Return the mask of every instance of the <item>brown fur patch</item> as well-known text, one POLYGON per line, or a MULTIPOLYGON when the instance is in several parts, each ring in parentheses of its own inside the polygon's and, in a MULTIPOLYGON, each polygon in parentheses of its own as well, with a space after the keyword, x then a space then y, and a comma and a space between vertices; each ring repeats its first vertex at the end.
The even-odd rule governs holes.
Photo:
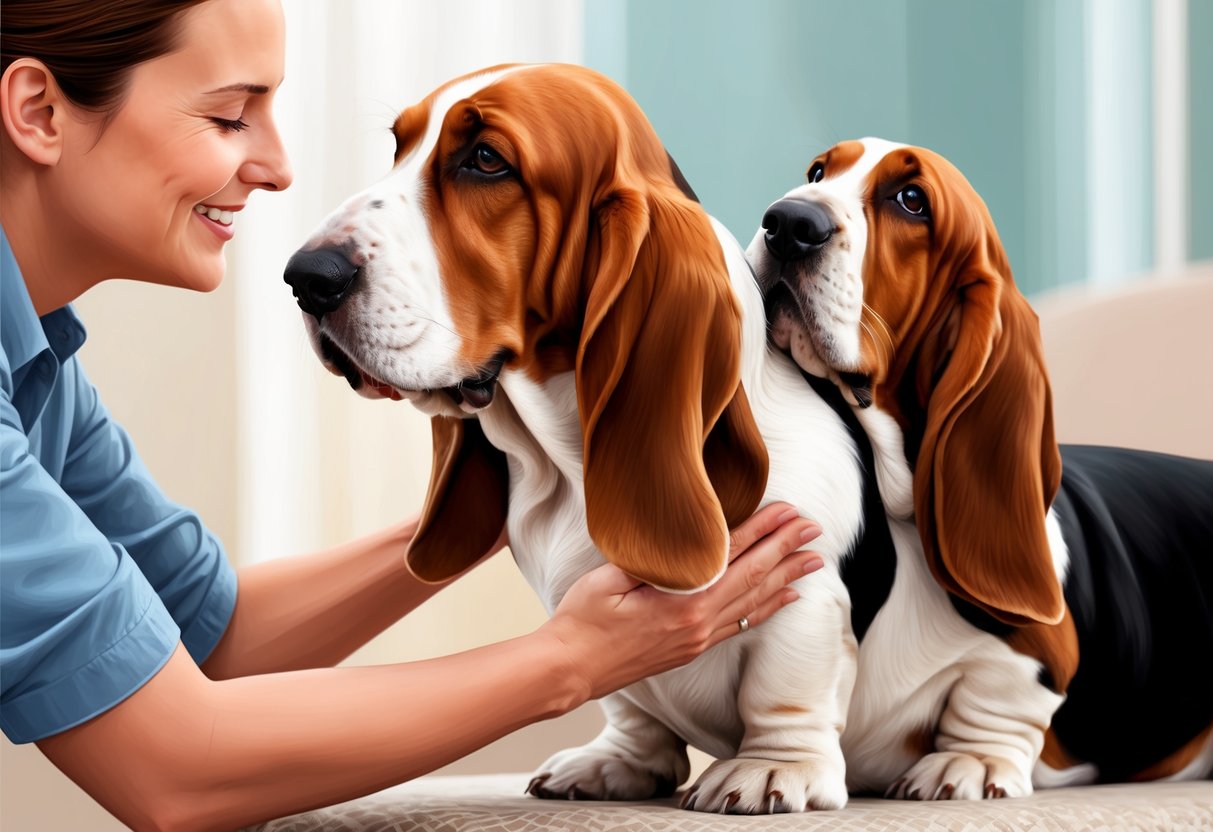
POLYGON ((433 99, 432 95, 417 104, 401 112, 393 124, 392 131, 396 141, 394 159, 397 164, 414 149, 423 137, 428 123, 433 99))
POLYGON ((1016 628, 1007 639, 1009 646, 1018 652, 1039 660, 1052 679, 1051 689, 1059 693, 1065 692, 1077 669, 1079 661, 1079 646, 1074 622, 1067 605, 1063 619, 1058 624, 1033 624, 1016 628))
POLYGON ((910 755, 919 758, 926 756, 935 750, 935 738, 936 730, 934 726, 927 725, 919 728, 906 735, 903 741, 903 746, 910 755))
POLYGON ((1054 770, 1061 771, 1078 765, 1082 763, 1063 748, 1052 729, 1050 728, 1044 732, 1044 744, 1040 760, 1054 770))
POLYGON ((837 144, 824 154, 813 160, 806 172, 819 162, 824 166, 824 178, 836 177, 846 172, 862 157, 865 151, 864 145, 859 140, 849 140, 837 144))
POLYGON ((1198 756, 1205 746, 1213 732, 1213 725, 1211 725, 1179 749, 1148 768, 1131 776, 1130 780, 1135 782, 1152 781, 1172 776, 1180 772, 1198 756))

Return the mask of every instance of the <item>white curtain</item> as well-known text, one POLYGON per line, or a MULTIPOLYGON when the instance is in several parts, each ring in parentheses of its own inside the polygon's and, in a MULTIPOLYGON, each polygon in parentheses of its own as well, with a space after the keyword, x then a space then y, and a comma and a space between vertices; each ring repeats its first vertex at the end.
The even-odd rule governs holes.
POLYGON ((307 344, 296 306, 281 276, 286 261, 322 217, 347 196, 378 179, 389 170, 393 145, 389 129, 398 112, 450 78, 490 65, 507 62, 581 62, 583 3, 566 0, 456 0, 448 3, 413 0, 286 0, 287 42, 286 80, 277 96, 277 115, 295 170, 295 183, 285 194, 257 194, 250 203, 231 251, 229 274, 235 284, 239 458, 237 539, 228 545, 234 557, 246 563, 332 544, 398 519, 422 504, 430 466, 429 423, 406 404, 357 398, 344 381, 325 372, 307 344))

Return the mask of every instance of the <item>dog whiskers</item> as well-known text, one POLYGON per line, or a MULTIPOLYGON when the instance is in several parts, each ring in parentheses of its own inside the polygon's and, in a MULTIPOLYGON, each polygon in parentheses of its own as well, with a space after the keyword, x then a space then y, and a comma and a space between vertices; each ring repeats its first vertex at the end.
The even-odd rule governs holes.
POLYGON ((880 327, 880 331, 879 336, 864 320, 861 314, 860 323, 872 338, 876 345, 880 346, 883 339, 883 346, 886 346, 890 355, 894 350, 894 341, 891 329, 885 320, 871 306, 864 302, 863 308, 880 327))
POLYGON ((429 322, 448 332, 457 337, 460 335, 454 330, 446 326, 435 319, 422 314, 422 310, 414 306, 415 316, 419 319, 429 322))

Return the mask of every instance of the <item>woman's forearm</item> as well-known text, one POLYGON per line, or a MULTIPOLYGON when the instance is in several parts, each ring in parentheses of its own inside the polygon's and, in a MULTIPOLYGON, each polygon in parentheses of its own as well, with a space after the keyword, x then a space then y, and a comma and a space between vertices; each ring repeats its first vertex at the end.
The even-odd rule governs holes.
POLYGON ((527 636, 448 657, 403 665, 303 670, 216 681, 203 675, 180 644, 163 668, 140 689, 102 715, 37 743, 58 767, 124 822, 138 829, 229 828, 348 799, 430 771, 521 726, 562 713, 586 700, 686 663, 737 632, 742 615, 756 627, 797 596, 787 585, 822 565, 819 556, 797 549, 821 531, 804 519, 785 522, 784 505, 767 506, 733 533, 734 550, 745 550, 714 586, 694 595, 667 595, 644 585, 609 564, 593 570, 573 584, 547 624, 527 636))
POLYGON ((301 799, 309 806, 327 805, 427 773, 527 724, 562 713, 583 701, 588 693, 562 660, 562 645, 539 633, 436 660, 394 666, 332 669, 285 674, 273 680, 250 678, 223 683, 222 698, 241 707, 216 721, 216 743, 228 743, 229 756, 244 762, 210 768, 208 786, 231 782, 214 813, 214 826, 250 822, 246 807, 255 807, 268 818, 299 810, 301 799), (307 702, 300 696, 281 698, 285 686, 307 691, 307 702))
POLYGON ((237 828, 253 822, 350 799, 433 770, 524 725, 565 712, 585 700, 589 690, 583 679, 572 672, 561 641, 541 632, 449 657, 402 665, 306 670, 214 682, 203 678, 181 648, 157 676, 125 702, 91 722, 39 744, 58 766, 125 822, 137 828, 237 828))
POLYGON ((277 559, 240 569, 236 608, 225 634, 202 668, 209 677, 217 679, 335 665, 443 587, 422 583, 408 572, 403 554, 416 529, 416 520, 411 520, 334 548, 310 555, 277 559))

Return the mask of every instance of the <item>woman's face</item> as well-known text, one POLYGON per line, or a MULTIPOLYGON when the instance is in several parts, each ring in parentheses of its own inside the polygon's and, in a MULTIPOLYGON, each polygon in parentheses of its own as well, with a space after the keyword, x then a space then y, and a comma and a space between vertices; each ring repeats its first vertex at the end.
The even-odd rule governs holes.
POLYGON ((291 172, 271 111, 272 97, 284 73, 284 22, 279 0, 209 0, 184 12, 178 50, 134 67, 122 105, 97 139, 97 116, 81 113, 71 115, 72 140, 67 142, 56 172, 60 208, 77 224, 93 262, 114 273, 100 276, 129 278, 208 291, 218 286, 224 274, 223 246, 239 229, 239 213, 255 189, 281 190, 290 184, 291 172))

